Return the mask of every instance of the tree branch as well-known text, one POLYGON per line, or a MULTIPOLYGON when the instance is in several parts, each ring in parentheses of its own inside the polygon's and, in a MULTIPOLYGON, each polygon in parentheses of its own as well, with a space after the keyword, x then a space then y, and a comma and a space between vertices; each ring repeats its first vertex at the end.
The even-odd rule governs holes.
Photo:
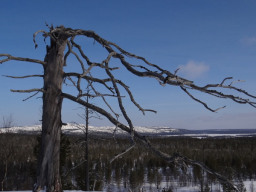
POLYGON ((8 61, 13 60, 20 61, 24 61, 28 62, 37 63, 43 65, 47 64, 46 63, 46 62, 40 60, 28 58, 16 57, 13 56, 8 54, 0 54, 0 57, 7 57, 7 58, 0 60, 0 64, 1 64, 8 61))
POLYGON ((182 86, 180 86, 181 89, 194 100, 202 104, 202 106, 203 104, 205 108, 213 112, 217 112, 217 111, 226 107, 226 106, 221 107, 216 109, 213 109, 209 107, 208 106, 205 102, 203 102, 200 100, 196 98, 191 94, 182 86))
POLYGON ((37 92, 44 92, 44 89, 36 89, 22 90, 15 90, 11 89, 11 92, 26 93, 37 92))
MULTIPOLYGON (((110 104, 108 103, 104 96, 101 96, 101 97, 103 101, 110 110, 116 117, 117 120, 120 115, 114 111, 110 104)), ((90 86, 96 95, 97 93, 98 95, 98 92, 94 87, 91 82, 90 86)), ((114 94, 114 91, 111 90, 113 94, 114 94)))
POLYGON ((143 109, 135 100, 132 93, 129 89, 129 87, 120 80, 117 80, 117 83, 121 85, 126 91, 130 97, 131 102, 134 103, 135 106, 141 111, 142 111, 143 115, 145 115, 145 111, 149 111, 152 112, 157 113, 157 111, 149 109, 143 109))
MULTIPOLYGON (((113 86, 118 97, 117 96, 119 107, 130 128, 131 132, 130 133, 132 141, 134 141, 134 128, 133 124, 131 120, 127 114, 125 108, 124 108, 120 92, 118 88, 114 77, 108 69, 106 69, 106 72, 111 79, 113 86)), ((106 61, 106 67, 108 67, 108 63, 106 61)))
POLYGON ((37 92, 26 98, 21 101, 28 101, 26 100, 30 99, 35 96, 40 92, 38 90, 37 92))
POLYGON ((119 158, 128 152, 135 147, 135 143, 133 142, 129 147, 120 153, 114 156, 110 161, 111 164, 114 160, 115 160, 119 158))
POLYGON ((19 78, 17 79, 22 78, 38 77, 44 77, 44 75, 34 75, 20 76, 13 76, 7 75, 3 75, 4 77, 13 78, 19 78))
POLYGON ((110 82, 112 80, 109 78, 104 79, 100 79, 90 76, 82 76, 81 74, 75 73, 64 73, 64 77, 75 77, 79 78, 80 77, 88 81, 96 82, 101 84, 103 85, 109 90, 113 93, 114 93, 113 90, 113 88, 109 87, 106 83, 106 82, 110 82))
MULTIPOLYGON (((84 75, 85 71, 85 68, 83 63, 79 56, 73 51, 71 45, 69 41, 67 41, 68 48, 68 52, 66 53, 70 54, 68 53, 72 53, 76 58, 79 62, 81 66, 83 73, 84 75)), ((68 57, 66 56, 67 54, 66 54, 65 57, 68 57)))

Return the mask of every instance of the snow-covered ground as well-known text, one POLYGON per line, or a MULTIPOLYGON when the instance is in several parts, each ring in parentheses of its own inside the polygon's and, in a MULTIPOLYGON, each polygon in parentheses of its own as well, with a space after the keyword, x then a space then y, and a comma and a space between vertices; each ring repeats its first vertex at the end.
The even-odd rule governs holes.
MULTIPOLYGON (((85 192, 87 191, 77 190, 64 190, 64 192, 85 192)), ((25 190, 23 191, 0 191, 3 192, 30 192, 33 190, 25 190)), ((41 192, 45 192, 43 189, 41 192)), ((98 191, 93 191, 96 192, 98 191)), ((101 192, 100 190, 99 192, 101 192)))
MULTIPOLYGON (((172 133, 172 134, 179 131, 180 130, 166 127, 142 127, 138 126, 134 128, 136 129, 135 130, 141 133, 150 134, 168 134, 172 133)), ((0 132, 4 133, 8 132, 15 133, 25 133, 40 132, 41 130, 41 125, 35 125, 31 126, 20 126, 8 128, 0 128, 0 132)), ((120 129, 113 126, 102 126, 98 127, 94 126, 89 126, 89 132, 100 133, 106 133, 113 134, 114 132, 118 134, 119 133, 126 133, 120 129)), ((65 133, 73 133, 73 134, 77 133, 81 133, 85 130, 85 126, 81 124, 72 124, 70 123, 62 127, 62 131, 65 133)))
MULTIPOLYGON (((200 187, 198 186, 178 186, 178 184, 174 182, 174 186, 172 188, 174 192, 196 192, 200 191, 200 187)), ((256 190, 256 181, 245 180, 247 181, 243 181, 246 192, 255 192, 256 190)), ((112 192, 119 192, 120 190, 124 192, 130 192, 129 188, 124 188, 118 187, 114 185, 109 185, 106 189, 102 191, 98 191, 98 192, 102 192, 109 191, 110 188, 112 192)), ((160 184, 159 189, 160 190, 157 190, 155 186, 151 187, 146 185, 145 186, 140 188, 140 191, 161 191, 163 189, 160 184)), ((209 186, 212 192, 224 192, 220 184, 216 184, 216 185, 209 186)), ((64 192, 85 192, 87 191, 75 190, 64 190, 64 192)), ((30 192, 33 190, 25 190, 23 191, 2 191, 5 192, 30 192)), ((44 192, 43 190, 40 192, 44 192)), ((165 184, 164 186, 166 186, 165 184)), ((94 192, 96 192, 95 190, 94 192)))
MULTIPOLYGON (((245 134, 236 133, 234 134, 227 133, 225 134, 183 134, 182 136, 192 137, 194 138, 198 138, 213 137, 243 137, 256 136, 255 134, 249 134, 251 135, 245 134)), ((181 135, 176 135, 179 136, 181 135)))

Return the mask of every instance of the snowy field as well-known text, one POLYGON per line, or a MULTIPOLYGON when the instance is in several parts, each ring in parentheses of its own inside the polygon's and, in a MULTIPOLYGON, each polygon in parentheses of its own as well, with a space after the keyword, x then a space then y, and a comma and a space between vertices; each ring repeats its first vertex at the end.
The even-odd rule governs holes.
MULTIPOLYGON (((173 188, 173 192, 196 192, 200 191, 200 190, 199 186, 193 186, 179 187, 177 186, 178 184, 174 182, 173 188)), ((108 191, 115 192, 131 192, 131 190, 122 188, 120 186, 119 188, 114 185, 109 185, 105 190, 101 191, 93 191, 96 192, 104 192, 108 191)), ((246 192, 255 192, 256 190, 256 181, 252 181, 248 180, 247 181, 243 181, 246 192)), ((153 192, 161 192, 163 188, 160 188, 159 190, 154 187, 152 187, 145 185, 145 186, 139 189, 142 192, 152 191, 153 192)), ((222 189, 221 185, 217 184, 215 185, 209 186, 211 192, 224 192, 222 189)), ((87 191, 75 190, 64 190, 64 192, 85 192, 87 191)), ((23 191, 2 191, 5 192, 30 192, 33 190, 25 190, 23 191)), ((43 190, 40 192, 44 192, 43 190)))

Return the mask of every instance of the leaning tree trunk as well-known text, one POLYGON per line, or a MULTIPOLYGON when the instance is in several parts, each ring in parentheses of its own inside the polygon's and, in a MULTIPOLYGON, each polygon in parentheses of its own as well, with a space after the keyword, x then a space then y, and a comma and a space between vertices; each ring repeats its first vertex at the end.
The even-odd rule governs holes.
POLYGON ((62 191, 59 160, 60 158, 60 142, 62 122, 61 119, 62 98, 61 95, 62 91, 63 75, 63 69, 64 63, 63 58, 66 42, 65 36, 61 36, 60 34, 56 34, 56 36, 51 38, 51 44, 49 48, 47 45, 47 54, 45 58, 46 64, 44 68, 44 82, 43 105, 42 128, 41 150, 40 153, 40 160, 38 168, 37 178, 37 182, 34 190, 38 191, 45 188, 47 192, 55 192, 62 191))

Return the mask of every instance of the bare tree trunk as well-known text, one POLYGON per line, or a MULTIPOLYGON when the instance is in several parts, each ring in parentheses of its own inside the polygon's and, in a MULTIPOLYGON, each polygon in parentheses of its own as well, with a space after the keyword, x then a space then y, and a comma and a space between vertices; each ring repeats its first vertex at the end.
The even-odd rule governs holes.
POLYGON ((63 99, 61 96, 62 91, 63 75, 63 67, 64 63, 63 59, 66 42, 66 37, 57 36, 57 38, 51 38, 51 44, 49 48, 47 45, 47 54, 45 58, 45 62, 47 63, 44 67, 44 82, 43 105, 42 130, 41 150, 40 155, 40 163, 38 167, 37 182, 34 190, 38 191, 46 187, 46 192, 55 192, 62 191, 60 173, 59 169, 60 169, 59 161, 60 157, 60 149, 61 129, 62 125, 61 116, 62 101, 63 99))
MULTIPOLYGON (((86 159, 85 166, 85 190, 88 191, 89 191, 89 165, 88 158, 89 154, 88 147, 89 143, 88 142, 88 135, 89 119, 89 110, 87 106, 86 109, 86 127, 85 142, 86 140, 85 145, 86 145, 85 148, 85 161, 86 159)), ((88 102, 89 99, 87 95, 86 101, 88 102)))

